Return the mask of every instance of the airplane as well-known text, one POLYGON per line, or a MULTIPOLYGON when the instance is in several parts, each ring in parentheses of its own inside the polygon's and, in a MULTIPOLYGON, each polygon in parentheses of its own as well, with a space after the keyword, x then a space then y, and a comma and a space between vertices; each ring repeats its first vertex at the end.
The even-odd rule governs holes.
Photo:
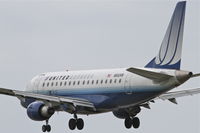
POLYGON ((27 110, 27 114, 29 118, 35 121, 45 121, 45 125, 42 126, 42 132, 51 132, 51 127, 49 124, 49 120, 56 111, 63 111, 72 114, 73 118, 69 120, 68 126, 71 131, 76 129, 81 130, 84 128, 84 123, 83 119, 79 118, 78 115, 93 115, 101 113, 113 112, 114 116, 124 120, 124 125, 128 130, 132 127, 137 129, 140 125, 140 121, 137 115, 141 111, 141 107, 150 109, 150 103, 154 103, 157 99, 168 100, 173 103, 177 104, 176 98, 192 95, 200 93, 200 88, 183 90, 181 91, 169 91, 181 85, 191 78, 200 76, 200 73, 193 74, 191 71, 180 70, 181 63, 181 59, 184 24, 185 15, 186 1, 182 1, 177 3, 160 48, 158 53, 144 68, 132 67, 112 69, 94 70, 88 70, 72 71, 68 70, 59 72, 49 72, 40 74, 36 76, 28 83, 25 91, 22 91, 4 88, 0 88, 0 94, 17 97, 20 101, 21 105, 27 110))

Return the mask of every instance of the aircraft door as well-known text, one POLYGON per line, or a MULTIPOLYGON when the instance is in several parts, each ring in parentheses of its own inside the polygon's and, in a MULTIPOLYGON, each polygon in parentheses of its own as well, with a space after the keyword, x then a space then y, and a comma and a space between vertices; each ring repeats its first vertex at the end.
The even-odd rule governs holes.
POLYGON ((34 81, 34 87, 36 92, 38 92, 39 88, 40 81, 42 77, 41 76, 37 76, 34 81))
POLYGON ((42 75, 39 75, 35 77, 34 84, 34 88, 36 89, 34 89, 38 94, 38 92, 40 88, 40 83, 43 77, 42 75))
POLYGON ((132 94, 131 83, 131 75, 129 74, 127 74, 125 79, 124 84, 125 93, 128 94, 132 94))

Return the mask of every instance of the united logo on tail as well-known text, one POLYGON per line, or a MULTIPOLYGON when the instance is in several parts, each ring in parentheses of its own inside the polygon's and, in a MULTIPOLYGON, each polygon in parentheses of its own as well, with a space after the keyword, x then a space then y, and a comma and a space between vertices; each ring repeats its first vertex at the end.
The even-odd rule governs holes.
POLYGON ((168 26, 167 30, 161 45, 160 50, 157 56, 144 67, 151 68, 158 68, 169 69, 173 69, 180 70, 181 59, 182 45, 183 37, 184 23, 185 13, 186 1, 185 1, 178 3, 176 7, 170 22, 168 26))

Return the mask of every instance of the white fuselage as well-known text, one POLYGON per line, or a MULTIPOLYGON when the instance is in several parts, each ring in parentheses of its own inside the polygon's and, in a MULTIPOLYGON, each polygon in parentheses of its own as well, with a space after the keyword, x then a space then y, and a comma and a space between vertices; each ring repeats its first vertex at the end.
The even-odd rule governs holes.
POLYGON ((112 110, 116 108, 124 107, 132 105, 133 106, 142 103, 151 99, 181 84, 179 82, 176 78, 176 70, 152 69, 144 69, 149 70, 156 72, 164 73, 173 76, 173 78, 166 81, 160 82, 156 82, 152 80, 136 74, 126 71, 126 68, 121 68, 119 69, 92 70, 76 71, 52 72, 40 74, 33 78, 27 86, 27 91, 48 95, 63 96, 79 97, 84 98, 95 104, 94 105, 101 110, 108 111, 112 110))

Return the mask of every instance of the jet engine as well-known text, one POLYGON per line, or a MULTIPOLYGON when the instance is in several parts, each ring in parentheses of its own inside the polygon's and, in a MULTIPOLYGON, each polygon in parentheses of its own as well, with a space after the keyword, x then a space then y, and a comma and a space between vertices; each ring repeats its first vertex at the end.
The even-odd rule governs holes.
POLYGON ((133 117, 137 115, 141 110, 139 106, 136 107, 124 108, 113 111, 114 116, 118 117, 116 118, 124 119, 129 117, 133 117))
POLYGON ((49 119, 54 113, 55 112, 54 108, 50 107, 46 105, 42 102, 39 102, 38 101, 31 103, 27 108, 27 114, 30 119, 37 121, 41 121, 49 119))

